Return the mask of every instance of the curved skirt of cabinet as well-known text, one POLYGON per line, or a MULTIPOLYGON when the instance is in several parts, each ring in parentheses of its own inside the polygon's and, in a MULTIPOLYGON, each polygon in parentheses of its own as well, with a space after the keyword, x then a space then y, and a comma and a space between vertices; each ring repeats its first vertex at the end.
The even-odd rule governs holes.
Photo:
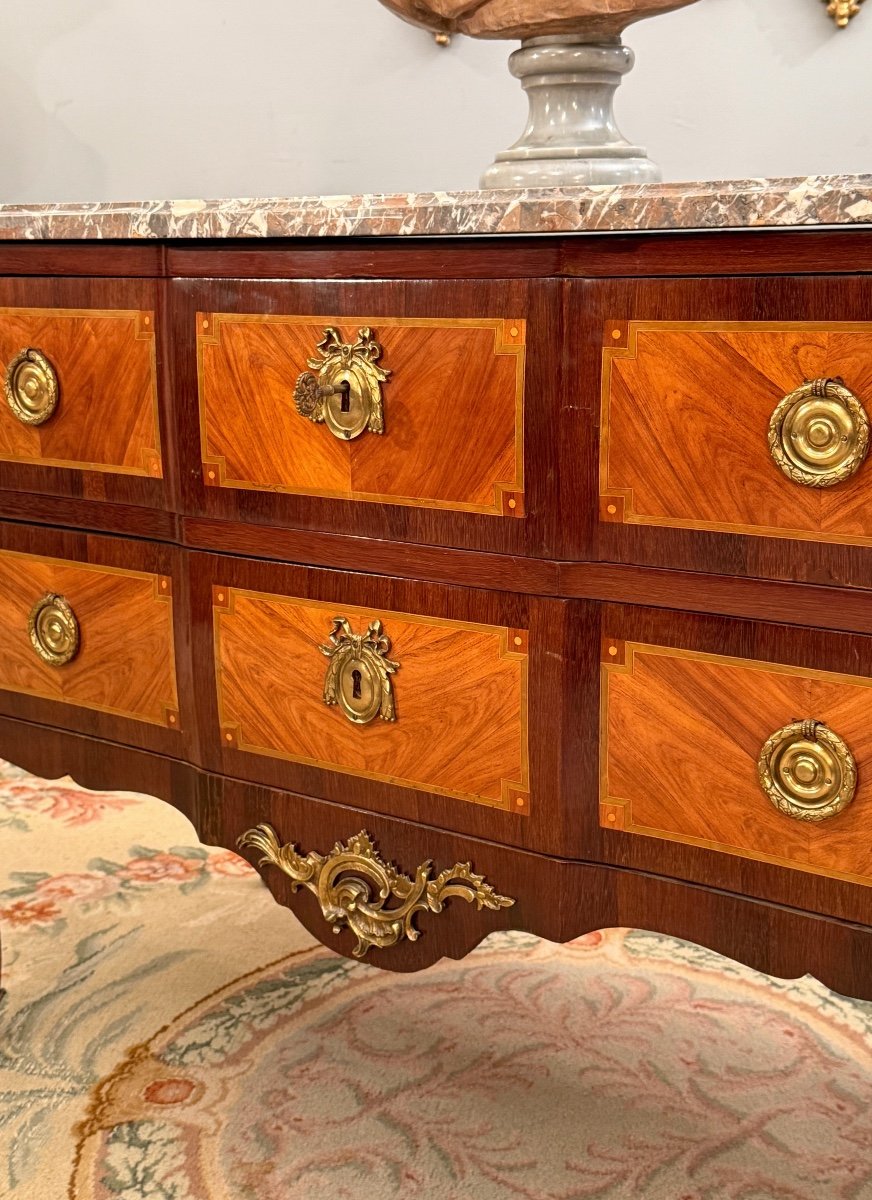
MULTIPOLYGON (((552 858, 467 838, 269 788, 221 778, 166 758, 0 717, 0 754, 47 778, 68 774, 84 786, 99 789, 135 787, 172 803, 189 818, 203 843, 233 847, 241 834, 263 825, 273 829, 281 846, 297 844, 301 858, 327 855, 365 830, 378 854, 409 877, 430 859, 437 871, 467 864, 513 905, 480 908, 455 894, 437 912, 426 907, 415 917, 420 937, 367 951, 367 962, 394 971, 419 971, 443 957, 462 958, 490 933, 503 929, 523 930, 559 943, 596 929, 629 925, 698 943, 773 976, 789 978, 811 975, 839 993, 872 1000, 872 928, 622 868, 552 858)), ((261 870, 277 902, 289 906, 319 941, 349 956, 358 948, 358 938, 335 913, 327 921, 317 898, 278 867, 266 864, 261 870)), ((245 854, 256 865, 263 853, 251 847, 245 854)))

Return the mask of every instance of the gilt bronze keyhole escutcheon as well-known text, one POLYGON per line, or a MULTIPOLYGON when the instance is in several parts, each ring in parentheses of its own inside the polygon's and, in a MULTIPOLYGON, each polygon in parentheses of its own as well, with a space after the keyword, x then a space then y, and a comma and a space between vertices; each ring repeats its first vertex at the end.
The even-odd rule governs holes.
POLYGON ((377 434, 384 433, 382 386, 391 372, 378 364, 384 350, 369 327, 360 328, 356 343, 345 343, 337 329, 328 326, 317 348, 320 355, 307 360, 310 371, 300 375, 295 386, 294 401, 298 414, 316 423, 325 423, 333 435, 342 440, 352 440, 367 431, 377 434))
POLYGON ((329 659, 322 698, 328 706, 337 705, 350 722, 365 726, 377 717, 390 722, 397 720, 392 676, 401 666, 387 657, 391 649, 391 640, 384 631, 380 619, 373 620, 364 634, 355 634, 348 620, 337 616, 333 622, 328 644, 319 646, 319 650, 329 659))

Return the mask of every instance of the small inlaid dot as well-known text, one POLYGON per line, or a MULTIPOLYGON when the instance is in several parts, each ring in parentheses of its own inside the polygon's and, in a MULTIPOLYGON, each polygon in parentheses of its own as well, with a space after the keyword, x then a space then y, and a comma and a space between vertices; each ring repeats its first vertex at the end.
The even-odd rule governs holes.
POLYGON ((218 593, 217 598, 218 602, 219 602, 223 603, 225 598, 223 593, 218 593))
POLYGON ((519 636, 515 636, 513 640, 516 646, 521 646, 523 643, 523 639, 519 636))
POLYGON ((616 823, 616 815, 610 812, 607 816, 607 821, 610 823, 616 823))
POLYGON ((202 327, 205 331, 209 328, 209 324, 208 320, 204 320, 202 323, 202 327))
POLYGON ((512 327, 510 330, 510 335, 513 337, 517 337, 519 334, 519 329, 516 327, 512 327))
POLYGON ((516 804, 519 808, 524 806, 524 800, 521 796, 516 799, 516 804))
POLYGON ((214 480, 216 477, 216 475, 215 471, 210 470, 207 474, 207 476, 210 480, 214 480))
POLYGON ((171 714, 168 719, 170 724, 175 724, 176 722, 176 718, 175 716, 171 714))
POLYGON ((144 323, 146 326, 150 324, 150 317, 145 315, 144 319, 144 323))
POLYGON ((161 585, 160 585, 162 590, 166 590, 168 586, 167 581, 165 580, 161 580, 161 585))
POLYGON ((611 515, 615 515, 617 511, 617 507, 613 504, 607 506, 607 512, 611 515))
POLYGON ((517 503, 515 499, 509 499, 508 503, 508 507, 513 510, 517 507, 517 503))
POLYGON ((618 653, 618 649, 615 645, 611 645, 608 650, 609 656, 616 657, 618 653))
POLYGON ((615 340, 620 339, 622 335, 620 329, 613 329, 611 333, 611 337, 615 340))
POLYGON ((228 733, 224 735, 227 742, 232 742, 233 739, 232 734, 228 733))

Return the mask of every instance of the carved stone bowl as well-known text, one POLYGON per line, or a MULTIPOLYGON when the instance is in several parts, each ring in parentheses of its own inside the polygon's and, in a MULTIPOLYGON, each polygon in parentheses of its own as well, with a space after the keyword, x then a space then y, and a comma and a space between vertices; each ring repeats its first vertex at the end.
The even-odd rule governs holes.
POLYGON ((612 107, 615 90, 634 62, 633 52, 622 44, 620 34, 633 22, 687 6, 697 0, 379 0, 382 4, 404 20, 441 34, 464 34, 475 38, 522 40, 522 47, 510 57, 510 71, 521 80, 530 102, 530 119, 521 140, 498 156, 482 178, 482 187, 499 188, 654 182, 661 176, 643 149, 627 142, 616 125, 612 107))
POLYGON ((483 4, 471 0, 380 0, 384 5, 403 19, 436 32, 464 34, 471 37, 510 40, 583 34, 586 41, 619 36, 626 27, 635 21, 686 6, 696 0, 484 0, 483 4))

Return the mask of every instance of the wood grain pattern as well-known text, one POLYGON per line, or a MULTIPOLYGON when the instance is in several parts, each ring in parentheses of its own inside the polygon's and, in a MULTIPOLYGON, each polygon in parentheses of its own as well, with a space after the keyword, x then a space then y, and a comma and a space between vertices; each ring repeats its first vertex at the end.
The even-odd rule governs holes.
POLYGON ((252 489, 515 517, 524 516, 523 429, 525 326, 524 320, 269 316, 253 314, 197 313, 197 332, 203 471, 207 486, 252 489), (385 432, 341 443, 325 428, 301 418, 293 406, 293 389, 328 325, 337 326, 345 339, 353 342, 359 327, 372 326, 385 352, 380 363, 392 372, 384 386, 385 432))
POLYGON ((527 739, 527 632, 255 593, 215 585, 214 592, 215 652, 221 737, 226 744, 248 752, 284 758, 525 814, 530 808, 527 739), (337 709, 322 702, 327 661, 317 648, 328 640, 332 619, 338 613, 348 618, 358 633, 379 617, 392 643, 390 656, 401 664, 394 681, 398 716, 395 724, 378 720, 356 727, 337 709))
POLYGON ((872 885, 872 796, 866 776, 872 772, 871 678, 605 639, 601 700, 601 824, 606 828, 674 840, 872 885), (845 739, 856 759, 860 784, 853 804, 841 815, 819 824, 799 822, 781 814, 764 795, 757 781, 756 760, 767 737, 785 724, 810 717, 823 722, 845 739))
POLYGON ((770 416, 781 399, 809 379, 841 376, 860 398, 872 404, 872 324, 742 323, 612 321, 605 330, 600 470, 601 520, 868 545, 872 545, 872 471, 866 467, 844 484, 828 489, 807 488, 789 481, 770 459, 767 437, 770 416))
POLYGON ((162 474, 156 381, 155 320, 154 312, 0 308, 0 363, 4 367, 22 348, 39 348, 51 362, 59 380, 60 400, 55 414, 43 425, 34 428, 19 421, 4 402, 0 407, 0 460, 54 467, 76 468, 100 474, 113 473, 160 478, 162 474))
POLYGON ((180 724, 173 635, 172 580, 167 576, 3 551, 0 555, 0 689, 91 709, 177 730, 180 724), (81 645, 75 660, 59 668, 45 664, 35 652, 28 634, 28 617, 35 603, 48 593, 62 594, 74 611, 80 627, 81 645))

